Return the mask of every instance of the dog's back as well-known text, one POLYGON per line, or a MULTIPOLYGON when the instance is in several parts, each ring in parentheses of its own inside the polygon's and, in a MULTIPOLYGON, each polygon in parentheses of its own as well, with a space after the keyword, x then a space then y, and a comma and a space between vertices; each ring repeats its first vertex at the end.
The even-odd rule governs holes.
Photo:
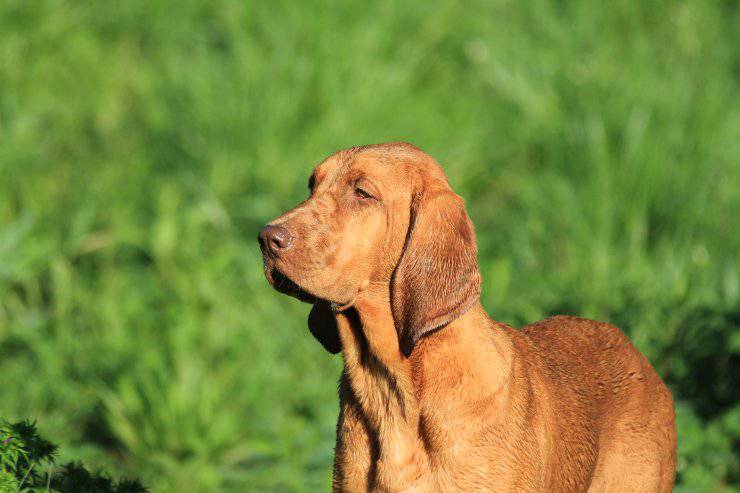
POLYGON ((529 364, 537 367, 535 374, 549 394, 556 439, 554 446, 556 483, 581 491, 586 485, 592 491, 670 491, 674 481, 676 437, 673 402, 670 393, 647 360, 619 329, 609 324, 571 316, 557 316, 523 327, 517 346, 529 364))

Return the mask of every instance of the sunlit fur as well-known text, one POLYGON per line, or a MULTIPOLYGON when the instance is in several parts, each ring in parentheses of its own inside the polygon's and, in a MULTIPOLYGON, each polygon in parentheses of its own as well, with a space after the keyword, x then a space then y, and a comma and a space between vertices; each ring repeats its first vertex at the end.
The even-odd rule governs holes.
POLYGON ((556 316, 516 330, 490 319, 479 302, 480 284, 474 231, 460 198, 452 192, 440 166, 430 157, 410 144, 383 144, 340 151, 315 168, 311 198, 271 223, 288 228, 296 238, 293 246, 279 255, 264 255, 267 279, 287 279, 294 288, 282 290, 315 303, 309 322, 312 332, 329 351, 343 353, 344 367, 339 386, 340 407, 333 481, 334 491, 542 491, 670 492, 674 481, 676 436, 672 397, 648 361, 615 326, 578 317, 556 316))

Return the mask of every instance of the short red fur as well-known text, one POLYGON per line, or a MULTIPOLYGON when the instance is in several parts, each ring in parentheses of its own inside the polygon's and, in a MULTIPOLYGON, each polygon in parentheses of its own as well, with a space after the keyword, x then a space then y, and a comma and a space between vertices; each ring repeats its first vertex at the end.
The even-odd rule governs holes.
POLYGON ((479 301, 481 283, 474 230, 461 199, 451 189, 440 165, 411 144, 394 143, 357 147, 334 154, 316 167, 309 199, 272 222, 260 235, 267 278, 279 290, 313 304, 308 327, 328 351, 343 353, 344 367, 339 386, 340 408, 334 466, 333 491, 411 491, 670 492, 675 472, 676 434, 672 396, 646 358, 613 325, 570 316, 556 316, 517 330, 489 318, 479 301))

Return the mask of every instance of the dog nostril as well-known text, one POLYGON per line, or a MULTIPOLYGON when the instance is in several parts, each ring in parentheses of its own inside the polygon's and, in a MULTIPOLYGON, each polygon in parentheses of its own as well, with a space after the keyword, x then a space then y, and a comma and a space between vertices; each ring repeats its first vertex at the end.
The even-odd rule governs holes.
POLYGON ((289 248, 291 245, 293 238, 288 229, 282 226, 268 225, 262 229, 259 235, 258 240, 263 251, 267 250, 274 254, 277 254, 289 248))

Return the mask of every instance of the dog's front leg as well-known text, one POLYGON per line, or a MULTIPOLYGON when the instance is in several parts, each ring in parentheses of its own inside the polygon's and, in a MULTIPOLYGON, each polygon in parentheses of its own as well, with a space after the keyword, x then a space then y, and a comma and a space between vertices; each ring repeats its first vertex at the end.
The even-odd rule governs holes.
POLYGON ((339 383, 340 414, 338 419, 333 474, 333 493, 370 491, 375 476, 374 470, 378 455, 378 443, 356 398, 352 392, 346 372, 343 372, 339 383))
MULTIPOLYGON (((371 464, 367 474, 367 491, 429 491, 431 483, 427 456, 418 434, 419 408, 411 380, 409 362, 397 351, 380 352, 373 348, 388 348, 371 338, 382 336, 384 327, 376 326, 370 329, 362 324, 380 321, 382 317, 364 318, 348 315, 341 315, 337 318, 345 363, 343 382, 347 385, 348 406, 344 407, 338 433, 347 433, 347 437, 338 439, 338 448, 347 467, 348 443, 359 443, 356 435, 361 428, 357 423, 362 423, 367 434, 367 444, 371 453, 371 464)), ((395 331, 391 323, 389 330, 395 331)))

